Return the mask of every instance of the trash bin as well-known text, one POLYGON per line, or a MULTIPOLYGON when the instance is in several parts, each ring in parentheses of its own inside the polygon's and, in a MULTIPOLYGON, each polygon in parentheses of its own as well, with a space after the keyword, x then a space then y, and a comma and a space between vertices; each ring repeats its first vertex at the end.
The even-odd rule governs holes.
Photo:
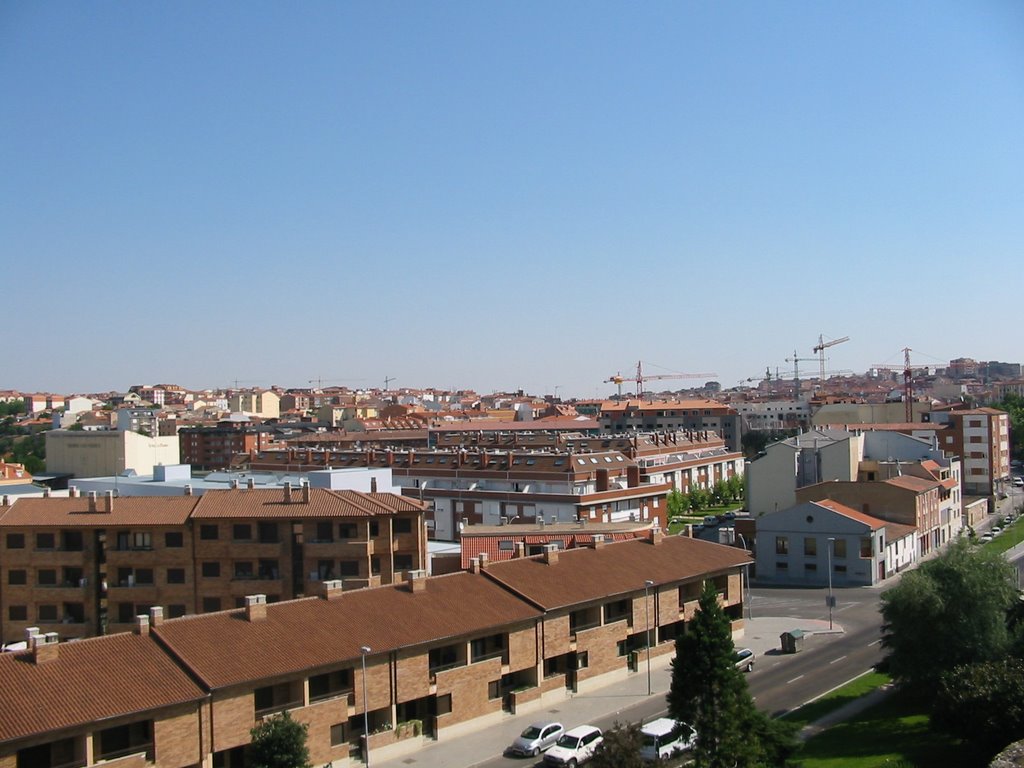
POLYGON ((782 649, 784 653, 797 653, 802 649, 804 638, 804 631, 797 629, 782 633, 780 637, 782 649))

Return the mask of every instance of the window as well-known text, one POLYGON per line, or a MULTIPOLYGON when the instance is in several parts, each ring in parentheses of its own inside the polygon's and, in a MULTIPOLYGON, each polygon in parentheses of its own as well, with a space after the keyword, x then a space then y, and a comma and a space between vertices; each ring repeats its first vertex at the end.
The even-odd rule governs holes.
POLYGON ((249 579, 253 578, 253 565, 251 561, 239 561, 234 563, 234 579, 249 579))
POLYGON ((202 612, 215 612, 221 610, 221 600, 217 597, 204 597, 202 600, 202 612))
POLYGON ((56 622, 58 614, 56 605, 38 605, 38 620, 41 622, 56 622))
POLYGON ((200 540, 217 540, 219 537, 218 525, 212 525, 206 524, 200 526, 200 540))
POLYGON ((376 537, 380 535, 380 529, 379 522, 375 521, 369 522, 369 537, 376 537))
POLYGON ((75 530, 61 532, 62 544, 61 548, 65 551, 81 551, 84 549, 82 532, 75 530))
POLYGON ((806 573, 812 573, 816 572, 817 568, 817 563, 804 563, 804 569, 806 573))
POLYGON ((341 577, 357 577, 359 574, 359 562, 352 560, 343 560, 339 562, 339 573, 341 577))
POLYGON ((135 611, 135 607, 133 603, 127 602, 117 603, 117 621, 120 623, 130 623, 134 621, 135 611))
POLYGON ((25 570, 10 570, 8 573, 8 585, 25 585, 27 582, 27 575, 25 570))
POLYGON ((62 583, 66 586, 74 587, 85 586, 84 572, 82 568, 69 566, 63 568, 62 583))
POLYGON ((39 569, 37 576, 37 582, 39 586, 56 586, 57 582, 57 573, 55 569, 39 569))
POLYGON ((279 536, 279 525, 275 522, 260 522, 258 525, 258 537, 260 543, 277 543, 280 541, 279 536))
POLYGON ((833 556, 837 558, 845 558, 847 555, 847 543, 845 539, 837 539, 833 543, 833 556))
POLYGON ((500 688, 500 679, 495 681, 490 681, 488 684, 488 698, 491 700, 497 699, 501 697, 500 688))
POLYGON ((872 558, 872 542, 870 537, 862 537, 860 541, 860 558, 872 558))
POLYGON ((171 568, 167 570, 167 584, 185 584, 185 570, 178 568, 171 568))
POLYGON ((394 570, 413 570, 413 556, 410 554, 394 554, 394 570))
POLYGON ((325 581, 334 579, 334 568, 332 560, 318 560, 317 567, 317 579, 321 581, 325 581))
POLYGON ((258 561, 258 577, 261 579, 270 579, 275 580, 279 578, 279 564, 277 560, 263 559, 258 561))
POLYGON ((436 710, 438 715, 449 714, 452 710, 452 697, 450 693, 448 694, 440 695, 436 697, 436 710))
POLYGON ((207 561, 202 563, 201 570, 202 576, 206 578, 215 578, 220 576, 220 563, 215 561, 207 561))
POLYGON ((344 539, 352 539, 357 538, 357 530, 355 524, 347 523, 343 523, 338 525, 339 538, 344 539))
POLYGON ((333 747, 344 745, 346 742, 346 736, 345 729, 346 725, 344 722, 331 725, 330 728, 330 745, 333 747))
POLYGON ((396 518, 394 521, 394 532, 397 534, 408 534, 412 532, 412 520, 409 518, 396 518))
POLYGON ((836 573, 847 573, 847 566, 844 564, 837 564, 833 567, 836 573))
POLYGON ((8 533, 6 539, 6 545, 7 549, 23 549, 25 546, 25 538, 23 533, 8 533))
POLYGON ((132 533, 132 548, 138 550, 152 550, 152 536, 150 532, 140 532, 142 531, 132 533))
POLYGON ((499 542, 498 547, 499 551, 514 551, 516 542, 509 540, 503 540, 499 542))
POLYGON ((179 548, 183 547, 183 534, 180 532, 165 532, 165 547, 170 548, 179 548))
POLYGON ((28 619, 27 607, 23 605, 11 605, 8 610, 9 620, 14 621, 27 621, 28 619))
POLYGON ((333 526, 331 522, 316 522, 316 533, 315 540, 321 542, 329 542, 333 541, 333 526))
POLYGON ((352 673, 351 669, 344 669, 309 677, 309 694, 311 702, 333 697, 352 690, 353 686, 352 673))
POLYGON ((135 570, 135 581, 137 585, 150 585, 154 584, 154 576, 152 568, 140 568, 135 570))
POLYGON ((788 537, 783 537, 777 536, 775 540, 775 548, 776 554, 783 555, 788 554, 788 537))
POLYGON ((788 569, 788 561, 776 561, 776 570, 784 571, 788 569))
POLYGON ((375 557, 371 557, 370 565, 371 575, 380 575, 381 571, 381 565, 379 557, 373 556, 375 557))
POLYGON ((182 604, 172 604, 167 606, 167 618, 178 618, 186 615, 186 606, 182 604))
POLYGON ((816 539, 808 537, 804 539, 804 556, 816 556, 817 552, 816 539))
POLYGON ((51 550, 55 549, 55 537, 53 533, 36 533, 36 549, 41 550, 51 550))
POLYGON ((236 541, 248 541, 252 539, 252 534, 251 525, 247 524, 234 524, 232 530, 232 538, 236 541))

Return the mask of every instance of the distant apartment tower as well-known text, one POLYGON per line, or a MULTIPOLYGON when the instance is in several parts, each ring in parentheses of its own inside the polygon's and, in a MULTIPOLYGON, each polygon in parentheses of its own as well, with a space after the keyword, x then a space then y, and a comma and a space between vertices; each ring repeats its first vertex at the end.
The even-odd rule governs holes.
POLYGON ((961 455, 963 485, 965 494, 988 496, 998 493, 1002 484, 1010 477, 1009 414, 994 408, 978 408, 969 410, 936 411, 931 414, 931 421, 938 423, 949 423, 952 427, 949 433, 942 433, 943 449, 961 455))
POLYGON ((259 452, 273 440, 268 428, 253 425, 248 422, 223 421, 214 426, 182 428, 178 433, 181 463, 189 464, 195 469, 206 471, 229 468, 233 455, 240 453, 259 452))

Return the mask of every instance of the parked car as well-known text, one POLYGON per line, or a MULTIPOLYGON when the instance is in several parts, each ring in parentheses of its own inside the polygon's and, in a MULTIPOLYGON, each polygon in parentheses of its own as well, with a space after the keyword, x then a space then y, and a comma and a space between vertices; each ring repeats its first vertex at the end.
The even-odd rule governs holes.
POLYGON ((603 734, 599 728, 583 724, 564 733, 558 740, 544 755, 544 764, 572 768, 589 760, 603 740, 603 734))
POLYGON ((752 672, 754 667, 755 659, 755 654, 749 647, 736 651, 735 659, 736 657, 735 667, 745 672, 752 672))
POLYGON ((986 543, 994 539, 994 535, 991 533, 983 533, 979 538, 979 543, 986 543))
POLYGON ((1003 531, 1003 527, 996 525, 990 529, 990 533, 995 536, 1001 534, 1003 531))
POLYGON ((1015 476, 1012 482, 1015 487, 1024 487, 1024 478, 1019 476, 1015 476))
POLYGON ((512 754, 522 756, 537 756, 555 744, 563 734, 565 730, 561 723, 550 721, 543 721, 529 725, 513 742, 507 751, 512 754))
POLYGON ((693 728, 686 723, 669 718, 659 718, 641 727, 642 743, 640 755, 643 760, 653 761, 657 759, 666 759, 674 757, 692 748, 696 740, 696 734, 693 728))
POLYGON ((719 517, 712 515, 704 516, 703 523, 706 526, 715 526, 719 524, 719 517))

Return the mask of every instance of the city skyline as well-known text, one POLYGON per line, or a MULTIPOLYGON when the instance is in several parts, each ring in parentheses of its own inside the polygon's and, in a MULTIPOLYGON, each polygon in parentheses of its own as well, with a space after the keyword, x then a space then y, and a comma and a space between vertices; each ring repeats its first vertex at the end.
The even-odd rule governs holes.
POLYGON ((608 376, 631 376, 639 358, 651 372, 715 372, 723 388, 776 369, 788 379, 796 350, 802 378, 818 372, 812 349, 819 336, 852 339, 829 350, 829 368, 860 372, 879 362, 900 366, 905 346, 916 363, 942 365, 954 358, 1018 361, 1013 287, 1023 236, 1024 6, 995 2, 885 4, 618 4, 412 5, 311 3, 297 10, 269 4, 170 5, 6 3, 0 13, 0 230, 4 231, 6 352, 2 386, 24 390, 102 391, 164 380, 195 388, 353 379, 351 386, 450 387, 595 397, 615 392, 608 376))

